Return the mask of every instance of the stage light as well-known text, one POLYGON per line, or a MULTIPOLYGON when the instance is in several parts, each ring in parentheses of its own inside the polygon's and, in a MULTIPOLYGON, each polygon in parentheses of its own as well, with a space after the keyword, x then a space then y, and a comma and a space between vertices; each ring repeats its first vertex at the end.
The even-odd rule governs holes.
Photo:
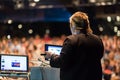
POLYGON ((7 35, 7 39, 11 39, 11 36, 9 35, 7 35))
POLYGON ((18 27, 20 30, 22 28, 22 24, 19 24, 18 27))
POLYGON ((95 0, 89 0, 90 3, 95 3, 97 1, 95 0))
POLYGON ((8 19, 8 24, 12 24, 13 21, 10 19, 9 21, 8 19))
POLYGON ((29 6, 34 7, 37 5, 35 4, 37 3, 33 2, 29 4, 29 6))
POLYGON ((120 36, 120 30, 117 31, 117 36, 120 36))
POLYGON ((118 31, 118 27, 116 26, 114 26, 114 32, 117 32, 118 31))
POLYGON ((104 29, 103 28, 101 25, 98 25, 99 31, 102 32, 103 32, 104 29))
POLYGON ((112 5, 112 2, 107 2, 106 4, 108 5, 112 5))
POLYGON ((48 7, 44 5, 40 5, 39 7, 40 9, 44 9, 48 7))
POLYGON ((103 31, 103 27, 99 27, 99 31, 102 32, 103 31))
POLYGON ((113 21, 112 20, 112 19, 109 15, 107 18, 108 23, 109 22, 113 21))
POLYGON ((101 2, 101 6, 102 4, 103 6, 107 4, 105 2, 101 2))
POLYGON ((79 6, 80 5, 80 1, 78 0, 73 0, 72 2, 75 6, 79 6))
POLYGON ((14 0, 15 3, 14 8, 17 9, 24 8, 24 1, 22 0, 14 0))
POLYGON ((120 20, 120 16, 116 16, 116 19, 119 23, 120 20))
POLYGON ((32 34, 33 32, 32 28, 31 30, 30 28, 28 31, 29 34, 32 34))
POLYGON ((34 0, 34 2, 39 2, 41 0, 34 0))

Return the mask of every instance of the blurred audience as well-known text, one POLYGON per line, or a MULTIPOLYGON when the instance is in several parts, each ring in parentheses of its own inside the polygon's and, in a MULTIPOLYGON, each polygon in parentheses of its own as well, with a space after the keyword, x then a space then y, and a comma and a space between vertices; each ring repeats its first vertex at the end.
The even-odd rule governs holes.
POLYGON ((43 55, 44 49, 44 45, 47 44, 62 45, 63 42, 66 37, 66 35, 61 35, 60 37, 56 37, 52 38, 48 35, 50 34, 45 34, 44 37, 42 37, 37 34, 38 35, 36 35, 33 37, 26 38, 26 37, 19 38, 15 37, 11 39, 7 39, 7 37, 3 37, 0 41, 0 54, 6 54, 21 55, 28 55, 29 59, 29 67, 35 66, 39 66, 41 65, 36 65, 36 62, 37 64, 39 58, 43 61, 45 61, 44 56, 41 56, 42 53, 43 55))
MULTIPOLYGON (((39 57, 42 61, 45 61, 44 56, 40 55, 43 54, 44 50, 44 45, 47 44, 62 45, 62 44, 66 37, 66 35, 64 35, 64 34, 60 36, 61 37, 56 36, 52 38, 47 34, 45 34, 44 37, 42 37, 38 35, 34 36, 35 37, 25 38, 27 37, 17 38, 17 37, 10 39, 6 39, 8 38, 4 37, 1 39, 0 40, 0 54, 7 54, 24 55, 28 55, 29 59, 29 67, 38 66, 40 66, 40 61, 38 61, 39 57)), ((120 38, 116 36, 111 36, 103 35, 105 36, 100 36, 103 41, 105 50, 104 53, 104 55, 101 61, 102 62, 103 76, 103 80, 120 80, 120 38)))
POLYGON ((101 60, 103 67, 102 65, 103 73, 103 80, 120 80, 120 38, 116 36, 111 36, 103 35, 105 36, 101 36, 101 37, 103 41, 105 50, 103 60, 102 58, 102 62, 101 60))

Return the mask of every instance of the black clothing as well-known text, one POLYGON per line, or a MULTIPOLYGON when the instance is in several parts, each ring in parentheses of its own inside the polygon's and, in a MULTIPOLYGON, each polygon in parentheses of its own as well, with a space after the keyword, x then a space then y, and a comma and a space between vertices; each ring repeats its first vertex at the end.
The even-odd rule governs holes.
POLYGON ((62 51, 61 49, 61 53, 58 57, 58 55, 52 55, 51 57, 50 64, 52 67, 56 67, 60 68, 60 80, 102 80, 102 74, 101 59, 103 55, 104 49, 102 41, 99 37, 93 34, 86 34, 80 33, 80 34, 68 36, 65 41, 64 40, 62 51))

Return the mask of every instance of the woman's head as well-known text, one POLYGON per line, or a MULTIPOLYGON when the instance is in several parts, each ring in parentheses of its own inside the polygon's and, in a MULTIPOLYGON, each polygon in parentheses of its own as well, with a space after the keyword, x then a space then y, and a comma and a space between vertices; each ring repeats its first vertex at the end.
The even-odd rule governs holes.
POLYGON ((82 30, 86 32, 87 33, 92 33, 92 29, 91 31, 89 20, 87 14, 83 12, 76 12, 71 16, 69 22, 70 20, 70 26, 72 33, 75 33, 77 31, 82 31, 82 30))

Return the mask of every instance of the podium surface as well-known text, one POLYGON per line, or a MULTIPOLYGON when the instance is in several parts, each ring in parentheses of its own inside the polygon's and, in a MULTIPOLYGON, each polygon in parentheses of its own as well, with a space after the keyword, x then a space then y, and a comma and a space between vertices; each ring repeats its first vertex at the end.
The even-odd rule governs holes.
POLYGON ((60 80, 60 69, 59 68, 45 67, 31 67, 30 73, 31 71, 30 76, 30 80, 60 80))

